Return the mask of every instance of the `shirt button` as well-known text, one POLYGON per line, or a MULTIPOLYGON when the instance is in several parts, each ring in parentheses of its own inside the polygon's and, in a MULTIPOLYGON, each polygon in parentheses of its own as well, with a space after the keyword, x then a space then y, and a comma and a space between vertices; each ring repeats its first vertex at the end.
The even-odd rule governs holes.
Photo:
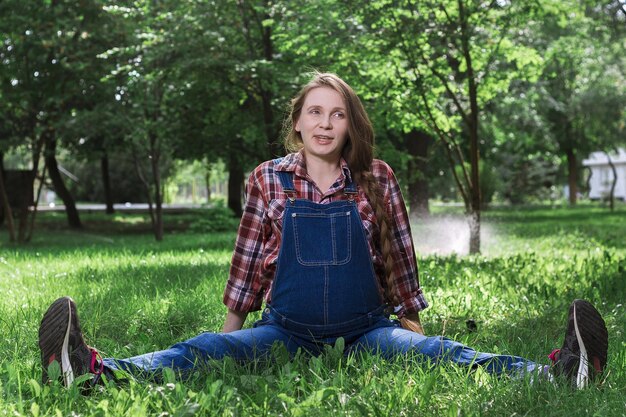
POLYGON ((270 309, 269 308, 265 308, 264 313, 269 314, 270 313, 270 309))

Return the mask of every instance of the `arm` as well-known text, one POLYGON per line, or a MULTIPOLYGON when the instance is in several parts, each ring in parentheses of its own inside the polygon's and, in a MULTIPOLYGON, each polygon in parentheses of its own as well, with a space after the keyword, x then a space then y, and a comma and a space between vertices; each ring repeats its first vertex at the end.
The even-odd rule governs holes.
POLYGON ((228 312, 224 323, 223 330, 224 333, 227 333, 241 329, 244 323, 248 313, 246 312, 235 311, 228 308, 228 312))
POLYGON ((419 318, 418 312, 428 306, 420 287, 412 233, 411 232, 407 210, 399 185, 391 168, 380 160, 375 175, 380 178, 381 184, 385 185, 383 189, 386 208, 390 221, 390 228, 392 251, 394 262, 393 272, 396 290, 396 295, 401 304, 396 308, 398 317, 405 328, 422 333, 423 331, 419 318))
POLYGON ((223 301, 229 311, 224 324, 224 332, 240 329, 248 312, 260 309, 264 293, 259 275, 259 271, 263 262, 263 252, 264 244, 269 228, 266 218, 266 205, 264 199, 264 192, 258 181, 262 176, 263 165, 258 167, 250 175, 246 188, 246 203, 239 227, 230 267, 229 277, 225 287, 223 301))

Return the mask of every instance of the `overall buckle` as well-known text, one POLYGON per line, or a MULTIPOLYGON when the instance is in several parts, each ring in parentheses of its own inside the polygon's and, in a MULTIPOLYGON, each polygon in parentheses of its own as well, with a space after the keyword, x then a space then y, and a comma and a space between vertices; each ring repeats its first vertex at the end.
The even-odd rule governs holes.
POLYGON ((283 189, 283 190, 291 204, 292 204, 295 202, 296 198, 296 193, 294 189, 283 189))
POLYGON ((345 190, 344 188, 344 193, 347 197, 350 202, 352 202, 355 200, 355 196, 359 193, 357 191, 353 191, 345 190))

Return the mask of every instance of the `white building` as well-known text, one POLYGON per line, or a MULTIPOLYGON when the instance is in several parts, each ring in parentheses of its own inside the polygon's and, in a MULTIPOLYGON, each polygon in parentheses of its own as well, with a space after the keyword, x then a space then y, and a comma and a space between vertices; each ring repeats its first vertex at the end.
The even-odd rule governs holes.
MULTIPOLYGON (((613 173, 608 161, 607 154, 603 152, 592 152, 588 159, 583 160, 583 166, 590 168, 589 191, 589 198, 593 200, 608 198, 613 181, 613 173)), ((617 173, 617 181, 614 193, 614 198, 619 198, 626 201, 626 150, 619 148, 617 153, 610 153, 609 155, 617 173)))

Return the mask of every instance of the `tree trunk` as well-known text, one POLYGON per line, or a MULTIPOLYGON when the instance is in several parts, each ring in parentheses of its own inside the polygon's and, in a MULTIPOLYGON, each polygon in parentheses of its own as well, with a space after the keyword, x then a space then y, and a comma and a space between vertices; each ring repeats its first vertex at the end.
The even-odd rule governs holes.
MULTIPOLYGON (((284 155, 284 151, 280 141, 280 135, 275 127, 275 123, 272 105, 272 92, 266 87, 261 86, 261 93, 264 119, 265 131, 271 157, 278 157, 284 155)), ((273 61, 273 47, 271 35, 271 27, 263 27, 263 31, 262 35, 264 56, 265 60, 269 61, 273 61)), ((270 15, 266 15, 265 18, 269 19, 270 15)))
POLYGON ((434 141, 433 137, 422 131, 411 131, 405 138, 406 147, 411 157, 408 168, 409 173, 408 188, 408 192, 410 211, 410 218, 413 220, 425 219, 429 217, 429 186, 427 173, 428 161, 428 148, 434 141))
POLYGON ((210 184, 211 178, 211 164, 207 164, 207 166, 205 172, 205 184, 207 196, 206 199, 207 204, 210 204, 211 198, 211 182, 210 184))
POLYGON ((478 211, 474 211, 469 213, 468 217, 468 221, 470 230, 469 253, 472 254, 476 254, 480 253, 480 247, 481 243, 480 240, 481 218, 481 214, 480 210, 478 211))
POLYGON ((155 132, 150 132, 150 145, 151 159, 150 157, 153 180, 155 203, 155 218, 154 229, 155 239, 158 241, 162 241, 163 237, 163 214, 162 205, 163 193, 161 176, 159 164, 160 158, 160 151, 158 145, 158 138, 155 132))
POLYGON ((578 191, 577 186, 577 165, 576 156, 572 148, 566 150, 567 161, 568 165, 568 174, 569 196, 569 204, 572 206, 576 205, 577 201, 577 195, 578 191))
POLYGON ((133 149, 133 158, 136 171, 137 175, 144 187, 144 191, 146 192, 146 197, 148 204, 148 210, 151 221, 151 224, 154 231, 154 226, 156 222, 155 217, 150 185, 147 180, 143 172, 143 169, 139 160, 135 149, 133 149))
MULTIPOLYGON (((271 75, 264 74, 256 79, 256 94, 260 95, 261 99, 264 123, 264 127, 268 151, 271 157, 282 156, 284 153, 280 141, 280 131, 276 128, 275 123, 272 105, 271 75)), ((271 2, 266 0, 258 7, 249 4, 244 0, 238 0, 237 3, 243 26, 243 31, 246 41, 250 60, 259 60, 257 42, 252 35, 252 23, 272 18, 267 11, 272 7, 271 2), (258 14, 259 8, 263 10, 262 15, 258 14)), ((270 63, 273 59, 273 45, 271 33, 271 26, 258 25, 263 49, 262 54, 262 58, 270 63)))
POLYGON ((585 188, 585 192, 588 194, 590 193, 591 187, 591 180, 593 176, 593 171, 590 166, 585 168, 587 169, 589 174, 587 177, 585 188))
POLYGON ((478 87, 473 70, 471 51, 469 44, 471 36, 467 26, 468 20, 468 16, 466 16, 463 0, 458 0, 460 22, 463 52, 467 70, 468 92, 470 107, 470 113, 467 121, 467 125, 470 141, 470 184, 469 188, 470 194, 470 241, 469 254, 475 254, 480 252, 480 230, 481 192, 480 187, 478 134, 479 130, 479 111, 477 97, 477 93, 478 87))
POLYGON ((0 199, 2 199, 2 207, 3 211, 2 213, 3 217, 6 221, 9 234, 9 241, 14 242, 16 238, 13 217, 12 209, 11 209, 6 190, 4 176, 3 155, 4 154, 0 153, 0 199))
POLYGON ((113 200, 111 190, 110 180, 109 165, 109 160, 106 151, 101 158, 101 173, 103 185, 104 195, 106 207, 106 214, 113 214, 115 213, 113 200))
POLYGON ((238 218, 241 216, 243 212, 241 199, 244 176, 243 169, 237 157, 231 154, 229 165, 228 194, 228 206, 238 218))
POLYGON ((609 202, 610 210, 614 212, 614 192, 616 187, 617 179, 617 172, 614 164, 608 152, 606 152, 608 163, 612 171, 613 177, 613 178, 609 195, 609 202))
MULTIPOLYGON (((6 188, 5 184, 6 180, 5 180, 3 160, 4 157, 2 152, 0 152, 0 175, 2 176, 2 180, 0 184, 1 189, 0 192, 0 199, 3 204, 8 204, 6 188)), ((7 211, 2 208, 4 207, 0 207, 0 226, 4 225, 4 217, 7 211)), ((9 206, 9 211, 11 211, 10 204, 9 206)))
POLYGON ((48 174, 53 184, 56 193, 62 200, 64 204, 69 226, 72 228, 78 229, 82 228, 82 226, 77 208, 73 197, 65 185, 60 172, 58 168, 58 164, 55 156, 56 148, 56 139, 53 137, 55 132, 51 131, 46 135, 46 147, 44 159, 48 172, 48 174))
MULTIPOLYGON (((44 168, 42 171, 38 188, 37 193, 33 200, 34 204, 33 210, 30 217, 30 223, 28 227, 27 234, 24 241, 26 242, 30 242, 34 230, 35 224, 35 219, 38 212, 38 203, 40 199, 42 190, 45 183, 46 171, 46 167, 44 164, 44 168)), ((32 179, 33 185, 37 176, 34 170, 32 173, 33 181, 32 179)))

